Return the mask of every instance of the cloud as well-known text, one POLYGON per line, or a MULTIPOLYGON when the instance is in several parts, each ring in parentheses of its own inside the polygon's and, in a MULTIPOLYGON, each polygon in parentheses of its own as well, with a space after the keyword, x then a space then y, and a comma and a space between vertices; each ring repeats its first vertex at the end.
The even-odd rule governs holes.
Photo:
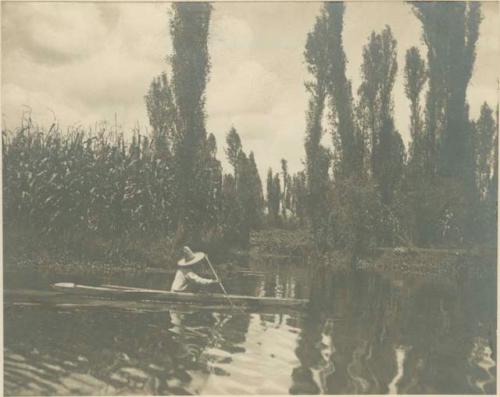
POLYGON ((478 43, 478 51, 491 52, 498 55, 500 38, 499 40, 500 26, 498 22, 500 11, 497 2, 482 2, 481 4, 483 19, 480 28, 480 39, 478 43))
MULTIPOLYGON (((119 124, 129 131, 139 122, 143 126, 149 124, 143 99, 152 78, 168 68, 165 58, 171 51, 168 22, 168 5, 164 3, 99 3, 2 3, 2 117, 10 129, 18 125, 25 104, 33 108, 33 117, 42 123, 51 124, 55 113, 61 125, 92 125, 99 120, 113 120, 116 112, 119 124)), ((303 85, 308 76, 303 60, 303 50, 307 33, 312 27, 321 3, 216 3, 212 16, 209 44, 212 67, 206 94, 207 128, 217 136, 220 159, 224 158, 223 150, 225 135, 232 124, 237 128, 247 151, 254 150, 261 173, 266 172, 268 166, 279 167, 279 158, 287 158, 291 172, 299 171, 304 154, 305 115, 308 97, 303 85)), ((409 105, 403 90, 404 53, 412 44, 422 47, 420 23, 412 14, 410 5, 402 3, 349 3, 346 8, 344 28, 344 45, 348 61, 348 77, 352 79, 354 96, 359 85, 362 48, 372 30, 380 31, 388 23, 398 42, 399 71, 394 91, 396 124, 404 137, 408 136, 409 105)), ((495 105, 498 56, 498 11, 495 4, 483 5, 484 18, 478 44, 476 66, 468 93, 473 118, 484 99, 495 105)))
POLYGON ((39 120, 53 120, 52 109, 61 123, 71 125, 75 123, 92 124, 100 120, 112 120, 116 112, 119 121, 127 130, 139 122, 146 125, 147 117, 143 98, 153 77, 162 72, 166 66, 164 59, 169 47, 168 27, 166 22, 167 6, 146 4, 100 4, 16 4, 7 6, 8 13, 3 15, 3 71, 2 80, 3 118, 11 124, 17 123, 25 105, 30 106, 39 120), (20 25, 21 21, 35 21, 28 26, 20 25))
POLYGON ((104 24, 108 30, 113 30, 116 26, 120 18, 121 11, 118 5, 111 3, 96 3, 96 7, 104 24))
MULTIPOLYGON (((305 108, 307 100, 303 85, 305 67, 302 62, 302 43, 289 36, 299 35, 304 42, 309 24, 295 27, 304 34, 296 33, 289 25, 286 29, 277 25, 262 42, 263 35, 259 28, 268 29, 259 25, 262 19, 266 20, 270 18, 268 8, 276 9, 275 5, 258 6, 248 3, 242 6, 231 4, 218 5, 214 10, 210 43, 210 51, 212 62, 211 78, 207 90, 207 125, 210 132, 214 133, 219 143, 219 156, 226 166, 223 149, 226 133, 233 124, 242 138, 245 151, 254 151, 261 174, 265 173, 269 164, 278 167, 280 158, 285 157, 289 159, 293 167, 300 167, 300 160, 303 156, 303 136, 305 128, 305 108)), ((296 15, 296 9, 286 8, 292 15, 296 15)), ((287 14, 288 23, 292 22, 287 14)))
POLYGON ((254 60, 247 60, 232 67, 223 67, 213 71, 212 77, 209 88, 211 94, 208 100, 208 110, 210 114, 216 116, 220 114, 237 114, 264 113, 268 111, 278 99, 280 82, 279 77, 272 72, 266 69, 258 62, 254 60))
POLYGON ((26 90, 16 85, 7 83, 2 86, 2 97, 10 98, 7 102, 2 99, 2 116, 9 116, 7 117, 2 117, 3 127, 7 129, 13 129, 19 126, 24 113, 30 113, 33 122, 43 127, 48 127, 54 122, 58 122, 62 126, 74 125, 81 123, 84 118, 88 120, 91 115, 75 110, 73 105, 46 92, 40 91, 35 92, 26 90), (62 120, 59 115, 63 115, 62 120))
POLYGON ((117 25, 113 36, 117 41, 117 47, 126 49, 131 57, 135 58, 139 61, 151 63, 156 63, 159 69, 158 73, 166 67, 165 61, 166 55, 170 53, 172 49, 168 23, 168 14, 169 6, 164 3, 146 4, 142 3, 124 3, 120 5, 120 12, 121 16, 120 21, 117 25))
POLYGON ((213 55, 220 51, 225 51, 229 49, 240 51, 248 51, 254 42, 254 34, 249 24, 242 19, 219 13, 217 7, 213 12, 213 17, 211 23, 210 44, 213 55))
POLYGON ((92 4, 79 3, 68 7, 63 4, 32 4, 11 3, 3 5, 2 19, 3 25, 3 42, 6 56, 18 51, 22 52, 35 62, 55 66, 83 60, 101 47, 105 41, 104 39, 107 31, 97 8, 92 4))

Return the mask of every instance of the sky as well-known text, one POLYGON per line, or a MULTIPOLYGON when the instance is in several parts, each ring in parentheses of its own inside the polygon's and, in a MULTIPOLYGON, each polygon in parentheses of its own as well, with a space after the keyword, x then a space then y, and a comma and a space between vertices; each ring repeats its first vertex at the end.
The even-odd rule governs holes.
MULTIPOLYGON (((144 96, 153 77, 169 69, 166 60, 171 50, 168 23, 170 5, 166 3, 2 3, 2 128, 12 129, 19 125, 23 113, 30 109, 33 121, 43 126, 50 126, 56 117, 60 126, 94 126, 101 121, 116 122, 128 135, 135 126, 144 131, 149 127, 144 96)), ((307 34, 312 28, 321 6, 319 2, 229 2, 214 4, 210 28, 209 49, 212 65, 206 96, 207 130, 217 136, 218 156, 227 168, 223 147, 226 134, 233 125, 240 134, 245 152, 254 151, 262 178, 269 167, 280 168, 280 158, 286 158, 293 173, 303 168, 304 152, 305 116, 308 98, 303 84, 309 78, 304 62, 303 53, 307 34)), ((409 104, 404 94, 402 71, 406 49, 416 45, 425 53, 421 37, 421 25, 405 2, 347 2, 344 23, 344 45, 348 61, 347 72, 355 94, 359 85, 362 49, 372 31, 380 31, 389 24, 398 43, 398 74, 394 90, 395 122, 404 140, 408 142, 409 104)), ((481 105, 485 100, 494 106, 497 102, 499 51, 499 7, 497 2, 484 2, 482 6, 483 17, 477 49, 477 59, 468 94, 472 117, 477 117, 481 105)), ((331 140, 329 136, 324 136, 325 144, 331 140)))

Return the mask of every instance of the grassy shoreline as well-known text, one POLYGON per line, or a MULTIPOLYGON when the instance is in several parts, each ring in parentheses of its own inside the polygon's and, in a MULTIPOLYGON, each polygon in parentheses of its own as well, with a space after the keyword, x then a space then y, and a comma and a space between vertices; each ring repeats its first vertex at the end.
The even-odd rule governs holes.
MULTIPOLYGON (((246 250, 239 250, 220 243, 205 244, 202 248, 220 268, 229 267, 247 267, 253 260, 271 264, 277 261, 297 264, 313 268, 325 266, 340 271, 365 270, 408 273, 420 275, 431 274, 451 274, 465 271, 479 272, 490 271, 496 269, 496 247, 482 247, 476 246, 469 249, 453 249, 402 247, 391 248, 379 247, 373 248, 361 257, 353 259, 352 255, 339 251, 320 253, 315 250, 307 230, 266 229, 252 234, 250 248, 246 250)), ((4 271, 15 271, 28 272, 34 270, 55 274, 109 274, 118 273, 171 272, 175 267, 176 257, 172 242, 169 238, 128 239, 117 242, 91 242, 91 254, 84 253, 76 254, 68 250, 62 250, 40 243, 35 246, 30 245, 34 236, 21 236, 7 232, 4 236, 4 271)))

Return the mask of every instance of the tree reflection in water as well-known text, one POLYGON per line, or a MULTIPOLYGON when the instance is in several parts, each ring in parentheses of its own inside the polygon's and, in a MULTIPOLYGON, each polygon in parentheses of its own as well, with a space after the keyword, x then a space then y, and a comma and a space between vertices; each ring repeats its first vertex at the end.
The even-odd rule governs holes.
MULTIPOLYGON (((264 272, 257 266, 258 276, 241 277, 227 287, 233 291, 265 296, 310 297, 309 306, 302 313, 243 313, 222 308, 201 309, 129 302, 85 302, 79 297, 72 303, 64 296, 50 303, 16 302, 9 298, 4 309, 5 361, 4 366, 5 394, 69 395, 152 394, 315 394, 457 393, 462 394, 494 393, 496 384, 495 368, 496 293, 495 278, 430 278, 362 272, 335 272, 324 269, 308 272, 306 268, 282 266, 264 272)), ((43 284, 38 292, 48 290, 43 284)))
POLYGON ((199 392, 209 374, 223 375, 224 371, 218 367, 218 363, 230 361, 233 353, 245 351, 239 346, 244 340, 249 316, 234 317, 230 314, 213 313, 201 310, 188 312, 171 311, 136 313, 101 310, 79 310, 77 316, 72 312, 36 307, 17 308, 5 311, 5 332, 9 347, 5 352, 5 369, 6 389, 15 395, 32 390, 44 395, 67 394, 127 394, 139 392, 143 394, 190 394, 199 392))
POLYGON ((327 393, 331 394, 444 393, 482 393, 495 390, 494 362, 490 340, 495 344, 491 329, 494 325, 494 308, 484 300, 494 292, 494 284, 478 292, 479 281, 468 280, 464 285, 459 286, 455 281, 432 281, 415 278, 392 278, 364 272, 332 273, 320 268, 315 275, 312 283, 310 303, 300 327, 301 331, 296 352, 300 365, 292 371, 293 384, 289 392, 293 394, 308 394, 327 393))

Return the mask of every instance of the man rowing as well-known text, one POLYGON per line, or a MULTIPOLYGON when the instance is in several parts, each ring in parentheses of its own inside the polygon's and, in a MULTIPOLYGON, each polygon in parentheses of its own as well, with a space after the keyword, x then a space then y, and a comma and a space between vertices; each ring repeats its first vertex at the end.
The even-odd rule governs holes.
POLYGON ((171 292, 194 292, 201 286, 206 286, 220 283, 218 280, 204 278, 198 275, 195 271, 199 271, 199 265, 207 256, 202 252, 193 253, 189 247, 184 247, 183 250, 184 257, 177 262, 177 269, 171 288, 171 292))

